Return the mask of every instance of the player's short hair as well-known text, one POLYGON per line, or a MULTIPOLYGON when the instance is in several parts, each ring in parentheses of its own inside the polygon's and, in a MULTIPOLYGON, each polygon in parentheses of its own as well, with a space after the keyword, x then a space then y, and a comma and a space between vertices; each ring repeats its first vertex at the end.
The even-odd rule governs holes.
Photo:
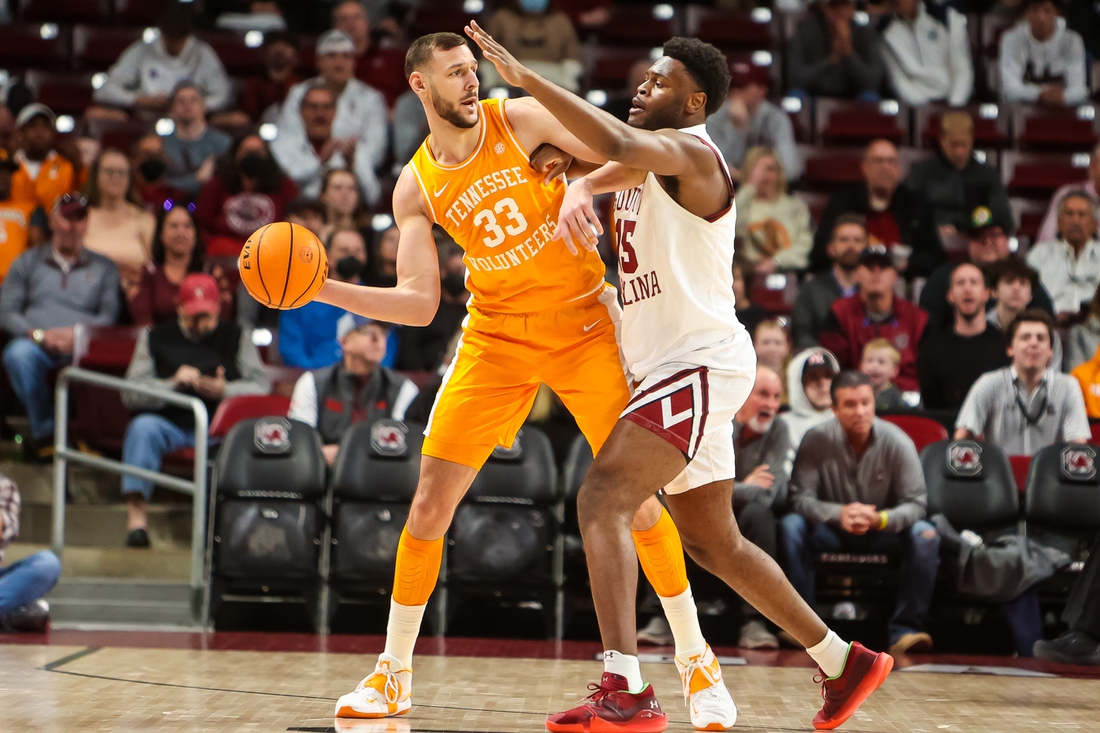
POLYGON ((871 351, 887 351, 895 365, 899 365, 901 357, 900 353, 891 342, 884 338, 871 339, 864 347, 861 356, 866 357, 867 353, 871 351))
POLYGON ((842 389, 849 389, 864 386, 870 387, 873 392, 873 384, 870 377, 862 372, 855 370, 848 369, 842 371, 834 377, 830 386, 830 395, 833 406, 837 405, 837 392, 842 389))
POLYGON ((439 32, 422 36, 413 41, 406 54, 404 71, 407 79, 416 71, 421 71, 431 62, 433 54, 436 50, 447 51, 467 44, 462 36, 449 32, 439 32))
POLYGON ((694 38, 674 37, 664 44, 663 55, 681 62, 695 82, 706 95, 705 111, 707 116, 714 114, 721 106, 728 93, 731 77, 727 60, 724 54, 713 45, 694 38))
POLYGON ((1035 308, 1029 308, 1018 314, 1009 324, 1006 336, 1010 347, 1021 324, 1033 322, 1043 324, 1046 328, 1048 335, 1049 342, 1053 347, 1054 339, 1054 329, 1055 327, 1053 319, 1046 311, 1035 308))

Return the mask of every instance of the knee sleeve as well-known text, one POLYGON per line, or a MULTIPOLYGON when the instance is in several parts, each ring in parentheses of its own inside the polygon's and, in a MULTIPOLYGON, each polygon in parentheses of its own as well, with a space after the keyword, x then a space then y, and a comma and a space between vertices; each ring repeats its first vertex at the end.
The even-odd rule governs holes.
POLYGON ((445 539, 429 540, 420 540, 412 536, 406 528, 402 532, 398 545, 393 592, 393 600, 403 606, 421 606, 427 603, 438 579, 445 539))
POLYGON ((661 517, 653 527, 644 531, 633 531, 632 535, 640 563, 647 578, 659 596, 664 597, 678 596, 688 589, 688 584, 683 546, 677 529, 667 510, 662 509, 661 517))

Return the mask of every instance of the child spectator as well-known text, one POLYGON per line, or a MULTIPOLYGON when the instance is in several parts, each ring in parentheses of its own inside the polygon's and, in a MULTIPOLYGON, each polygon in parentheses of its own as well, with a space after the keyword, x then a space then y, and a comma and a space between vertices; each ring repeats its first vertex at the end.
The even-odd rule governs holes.
POLYGON ((791 356, 791 341, 786 329, 776 320, 768 319, 760 322, 753 332, 753 342, 757 357, 758 366, 767 367, 780 376, 782 381, 781 404, 787 404, 786 368, 791 356))
POLYGON ((814 347, 797 354, 787 367, 791 411, 783 414, 790 430, 791 444, 796 450, 807 431, 833 417, 830 389, 833 378, 841 371, 835 355, 820 347, 814 347))
POLYGON ((864 346, 859 370, 870 377, 875 397, 875 412, 887 412, 907 409, 902 393, 893 383, 898 374, 901 355, 886 338, 875 338, 864 346))

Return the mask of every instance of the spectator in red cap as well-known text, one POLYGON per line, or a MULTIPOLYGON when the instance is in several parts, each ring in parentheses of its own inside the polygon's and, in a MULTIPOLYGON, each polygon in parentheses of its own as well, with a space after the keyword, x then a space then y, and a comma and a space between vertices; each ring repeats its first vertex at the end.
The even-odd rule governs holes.
MULTIPOLYGON (((707 129, 730 167, 740 171, 749 149, 757 146, 775 149, 788 179, 797 180, 803 172, 804 163, 797 149, 792 125, 786 113, 767 99, 770 85, 769 67, 739 61, 733 64, 729 97, 725 105, 707 119, 707 129)), ((749 176, 750 171, 741 171, 743 180, 749 176)))
MULTIPOLYGON (((212 415, 222 399, 247 394, 268 394, 270 385, 250 333, 232 322, 220 320, 221 301, 219 287, 213 276, 193 272, 184 278, 179 288, 177 318, 145 330, 140 335, 125 379, 134 383, 199 397, 206 405, 208 415, 212 415)), ((123 448, 123 462, 155 471, 160 470, 164 454, 195 445, 193 411, 140 395, 124 392, 123 401, 129 409, 141 413, 128 425, 123 448)), ((152 495, 153 483, 125 475, 122 482, 122 492, 128 503, 128 533, 126 544, 131 547, 149 547, 145 509, 152 495)))

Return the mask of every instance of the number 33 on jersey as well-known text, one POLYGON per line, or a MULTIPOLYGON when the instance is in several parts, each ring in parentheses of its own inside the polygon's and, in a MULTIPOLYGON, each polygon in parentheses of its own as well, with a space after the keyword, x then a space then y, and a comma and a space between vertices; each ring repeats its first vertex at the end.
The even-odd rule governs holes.
POLYGON ((580 256, 571 255, 561 241, 551 242, 566 186, 559 180, 543 186, 541 174, 530 166, 528 153, 520 146, 505 116, 505 100, 490 99, 480 102, 481 137, 472 155, 456 167, 439 164, 430 151, 428 137, 409 163, 432 218, 465 250, 464 261, 469 272, 468 286, 473 296, 472 304, 482 310, 508 313, 533 312, 560 306, 592 292, 602 285, 605 268, 598 255, 583 249, 580 256))

